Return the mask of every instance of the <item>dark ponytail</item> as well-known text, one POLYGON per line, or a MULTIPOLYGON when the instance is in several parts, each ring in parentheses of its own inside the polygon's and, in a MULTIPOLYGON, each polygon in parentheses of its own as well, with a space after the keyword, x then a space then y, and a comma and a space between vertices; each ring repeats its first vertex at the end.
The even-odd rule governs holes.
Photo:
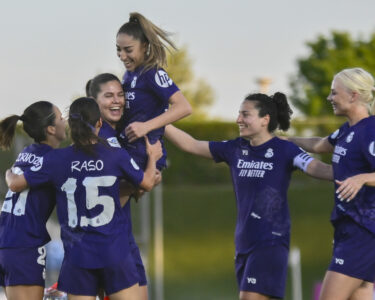
POLYGON ((85 97, 81 97, 73 101, 69 109, 69 119, 68 121, 70 129, 71 135, 72 140, 76 149, 82 151, 87 154, 91 155, 95 155, 94 144, 98 142, 106 143, 95 134, 95 124, 99 121, 100 117, 100 111, 98 105, 94 99, 85 97))
POLYGON ((284 131, 288 130, 290 126, 290 122, 291 116, 293 112, 290 107, 287 101, 287 98, 285 94, 278 92, 272 96, 272 98, 276 104, 277 108, 277 114, 278 128, 284 131))
POLYGON ((268 115, 270 116, 270 120, 268 126, 268 132, 274 132, 278 128, 284 131, 288 130, 290 126, 290 122, 292 111, 289 106, 285 94, 278 92, 273 95, 274 96, 269 96, 261 93, 249 94, 244 100, 250 101, 254 101, 256 109, 258 110, 258 115, 261 117, 268 115))
POLYGON ((10 116, 6 118, 0 122, 0 147, 3 149, 9 149, 12 143, 15 133, 17 123, 19 120, 23 122, 23 129, 36 143, 40 143, 46 140, 47 137, 46 132, 46 127, 55 125, 55 114, 53 110, 53 104, 47 101, 39 101, 34 103, 27 107, 21 116, 15 115, 10 116))

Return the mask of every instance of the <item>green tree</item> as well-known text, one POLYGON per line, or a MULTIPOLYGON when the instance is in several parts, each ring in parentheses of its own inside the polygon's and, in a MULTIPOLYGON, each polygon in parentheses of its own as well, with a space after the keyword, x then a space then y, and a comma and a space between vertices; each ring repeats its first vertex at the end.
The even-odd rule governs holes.
POLYGON ((291 78, 290 83, 292 90, 291 101, 299 110, 302 114, 307 116, 324 117, 332 114, 332 107, 326 99, 330 92, 332 78, 336 73, 345 68, 361 67, 375 75, 375 33, 372 34, 368 40, 360 39, 353 39, 349 33, 343 32, 332 31, 328 37, 321 35, 314 41, 305 43, 309 49, 309 54, 305 57, 298 59, 298 73, 291 78))
POLYGON ((214 95, 213 90, 209 84, 203 79, 195 77, 192 68, 192 63, 188 55, 186 47, 181 47, 179 50, 168 55, 168 65, 167 72, 180 89, 191 105, 193 109, 193 114, 187 119, 191 121, 208 119, 206 111, 209 106, 213 104, 214 100, 214 95))

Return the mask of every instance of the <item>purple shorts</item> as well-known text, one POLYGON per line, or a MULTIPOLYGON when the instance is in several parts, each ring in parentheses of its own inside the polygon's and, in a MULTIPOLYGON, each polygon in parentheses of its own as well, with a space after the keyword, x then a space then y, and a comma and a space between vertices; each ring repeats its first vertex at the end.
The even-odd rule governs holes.
POLYGON ((130 252, 122 261, 120 261, 116 264, 104 268, 92 269, 81 268, 70 264, 65 258, 62 264, 58 281, 58 289, 70 294, 77 295, 94 296, 98 294, 99 289, 103 289, 107 296, 130 287, 138 283, 139 281, 137 267, 130 252))
POLYGON ((0 249, 0 285, 4 286, 25 285, 36 285, 44 287, 45 285, 45 272, 46 250, 44 246, 43 247, 27 248, 6 248, 0 249))
POLYGON ((335 226, 334 241, 333 254, 329 270, 340 273, 369 282, 375 282, 375 235, 349 218, 345 218, 334 225, 335 226))
POLYGON ((284 296, 287 276, 288 264, 288 248, 283 245, 272 245, 257 248, 246 254, 237 254, 235 260, 235 266, 238 286, 240 291, 245 291, 258 293, 266 295, 272 298, 283 298, 284 296))
POLYGON ((133 245, 132 243, 132 248, 131 252, 132 256, 137 268, 139 280, 139 285, 142 286, 146 286, 147 284, 147 279, 145 270, 141 256, 140 251, 137 245, 133 245))

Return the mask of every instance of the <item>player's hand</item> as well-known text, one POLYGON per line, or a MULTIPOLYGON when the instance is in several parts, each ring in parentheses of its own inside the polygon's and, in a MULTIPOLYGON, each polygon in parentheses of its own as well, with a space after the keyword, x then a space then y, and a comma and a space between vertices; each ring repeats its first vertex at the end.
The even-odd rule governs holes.
POLYGON ((146 149, 148 156, 154 158, 156 162, 158 160, 162 157, 163 154, 161 144, 159 140, 155 143, 154 144, 150 144, 150 143, 147 136, 144 137, 146 145, 146 149))
POLYGON ((162 176, 160 171, 158 170, 156 170, 155 180, 155 184, 153 185, 157 185, 161 183, 160 182, 162 181, 162 176))
POLYGON ((348 202, 350 201, 354 198, 365 183, 361 174, 360 174, 348 178, 343 181, 335 180, 336 184, 340 186, 336 190, 339 200, 348 202))
POLYGON ((127 137, 129 142, 133 142, 139 138, 145 136, 149 131, 149 129, 146 122, 134 122, 130 124, 125 128, 125 134, 127 137))

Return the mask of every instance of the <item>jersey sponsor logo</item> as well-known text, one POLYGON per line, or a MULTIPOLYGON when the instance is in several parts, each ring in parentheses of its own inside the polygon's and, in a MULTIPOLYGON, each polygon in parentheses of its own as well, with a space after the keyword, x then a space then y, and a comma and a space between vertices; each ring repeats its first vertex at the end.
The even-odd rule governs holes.
POLYGON ((126 100, 135 100, 135 92, 129 92, 129 91, 125 93, 125 96, 126 100))
POLYGON ((256 284, 257 281, 256 278, 251 277, 247 277, 247 280, 248 284, 256 284))
POLYGON ((334 149, 334 152, 332 156, 332 162, 335 163, 339 163, 341 156, 346 156, 347 150, 347 149, 341 146, 336 145, 334 149))
POLYGON ((253 160, 249 162, 242 159, 239 159, 237 164, 237 168, 241 169, 239 172, 238 176, 241 177, 250 177, 263 178, 266 170, 272 170, 273 168, 273 162, 255 161, 253 160))
POLYGON ((139 170, 140 169, 136 162, 135 162, 133 158, 132 157, 130 161, 131 163, 134 168, 134 169, 139 170))
POLYGON ((116 137, 109 137, 111 138, 107 138, 107 140, 108 144, 112 147, 119 148, 121 148, 121 146, 116 137))
POLYGON ((353 140, 354 132, 352 131, 346 138, 346 142, 349 143, 353 140))
POLYGON ((30 169, 33 171, 37 171, 40 170, 43 164, 43 157, 39 156, 34 155, 36 154, 30 153, 20 153, 17 158, 16 162, 20 162, 32 164, 33 165, 30 169))
POLYGON ((71 172, 77 171, 80 172, 83 170, 86 171, 99 171, 103 169, 104 167, 104 162, 101 160, 90 160, 88 161, 72 161, 71 164, 71 172))
POLYGON ((158 70, 155 74, 155 81, 158 85, 159 86, 163 88, 166 88, 172 85, 173 83, 172 79, 170 79, 168 75, 165 71, 161 70, 158 70))
POLYGON ((335 264, 344 265, 344 259, 336 258, 335 259, 335 264))
POLYGON ((274 149, 271 148, 267 149, 267 150, 265 154, 265 157, 268 158, 269 158, 273 157, 274 153, 273 154, 273 150, 274 149))
POLYGON ((335 139, 338 135, 339 133, 339 129, 336 130, 336 131, 331 134, 331 139, 335 139))
POLYGON ((239 159, 237 164, 237 168, 244 169, 255 169, 268 170, 272 170, 273 168, 273 163, 271 162, 257 161, 251 160, 253 161, 244 161, 243 159, 239 159))
POLYGON ((134 77, 131 83, 131 88, 135 88, 137 80, 137 76, 134 76, 134 77))
POLYGON ((375 142, 373 142, 375 141, 371 142, 368 149, 370 154, 373 156, 375 156, 375 142))

